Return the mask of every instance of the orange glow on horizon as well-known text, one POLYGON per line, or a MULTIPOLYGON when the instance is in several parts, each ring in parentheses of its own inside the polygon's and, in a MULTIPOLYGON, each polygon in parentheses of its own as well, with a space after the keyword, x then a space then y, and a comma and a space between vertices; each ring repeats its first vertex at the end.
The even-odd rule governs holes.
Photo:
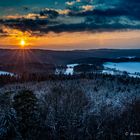
POLYGON ((52 32, 42 36, 33 36, 27 32, 23 32, 15 30, 13 32, 8 30, 10 32, 8 37, 0 37, 0 46, 10 48, 15 48, 26 49, 33 48, 54 49, 58 50, 60 49, 64 50, 71 49, 82 49, 101 48, 128 48, 132 46, 133 47, 137 47, 140 42, 140 31, 137 30, 133 31, 130 30, 126 31, 118 32, 120 31, 108 32, 95 33, 89 32, 82 32, 82 34, 81 36, 81 32, 68 33, 66 32, 57 34, 52 32))

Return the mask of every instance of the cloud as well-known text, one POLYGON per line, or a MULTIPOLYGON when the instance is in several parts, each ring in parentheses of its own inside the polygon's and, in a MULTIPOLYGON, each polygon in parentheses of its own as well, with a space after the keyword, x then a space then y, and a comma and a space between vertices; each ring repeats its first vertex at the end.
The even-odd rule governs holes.
POLYGON ((40 12, 40 16, 47 16, 49 18, 55 18, 60 14, 55 10, 46 8, 46 9, 40 12))
POLYGON ((66 4, 66 5, 71 6, 72 6, 77 2, 75 1, 70 1, 72 2, 67 1, 66 4))
POLYGON ((92 11, 94 7, 95 6, 89 5, 83 5, 82 8, 84 11, 92 11))
MULTIPOLYGON (((32 35, 36 35, 35 36, 48 34, 50 32, 60 33, 63 32, 80 32, 84 31, 93 32, 114 31, 115 30, 140 29, 140 14, 139 16, 140 10, 140 5, 139 0, 113 0, 112 2, 104 0, 101 1, 97 0, 91 1, 93 0, 74 0, 72 1, 67 1, 66 4, 66 8, 45 8, 38 10, 34 12, 30 12, 30 10, 26 9, 24 10, 28 13, 26 14, 20 14, 10 15, 3 17, 0 21, 0 25, 4 26, 4 27, 12 30, 16 30, 26 33, 24 32, 29 32, 31 36, 32 35)), ((5 33, 5 32, 1 27, 0 32, 1 36, 3 34, 8 35, 9 32, 5 33)))

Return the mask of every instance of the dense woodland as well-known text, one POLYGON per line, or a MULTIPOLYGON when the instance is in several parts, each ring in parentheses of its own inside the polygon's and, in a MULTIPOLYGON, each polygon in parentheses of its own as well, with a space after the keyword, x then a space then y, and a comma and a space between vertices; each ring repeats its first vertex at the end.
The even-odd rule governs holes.
MULTIPOLYGON (((50 140, 120 140, 133 140, 138 139, 139 136, 132 136, 131 133, 140 133, 140 79, 136 78, 132 78, 126 77, 97 74, 88 74, 86 75, 82 74, 80 75, 66 76, 62 75, 54 77, 51 75, 44 78, 40 76, 36 77, 36 76, 28 78, 18 77, 11 78, 15 83, 10 85, 10 76, 7 75, 7 80, 5 84, 1 84, 0 93, 0 139, 3 140, 50 140)), ((2 78, 0 83, 3 83, 2 78)))

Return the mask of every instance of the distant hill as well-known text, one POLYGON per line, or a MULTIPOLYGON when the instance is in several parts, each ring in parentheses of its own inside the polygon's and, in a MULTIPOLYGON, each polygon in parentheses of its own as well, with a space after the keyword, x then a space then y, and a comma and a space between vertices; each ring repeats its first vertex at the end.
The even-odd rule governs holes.
POLYGON ((38 63, 55 64, 65 64, 73 62, 75 60, 89 58, 108 58, 106 59, 110 58, 129 57, 131 56, 140 57, 140 49, 103 49, 85 50, 81 50, 65 51, 61 51, 43 50, 36 49, 28 50, 16 50, 4 49, 0 49, 0 64, 12 64, 16 63, 20 64, 25 63, 38 63))
POLYGON ((87 50, 83 50, 63 51, 44 50, 36 49, 26 50, 22 50, 14 49, 16 50, 10 49, 0 49, 0 70, 4 70, 6 71, 19 73, 22 72, 39 72, 54 73, 55 67, 59 65, 65 65, 69 63, 92 63, 97 64, 112 60, 114 63, 114 59, 116 59, 115 62, 124 61, 128 61, 132 56, 133 61, 140 61, 140 49, 127 49, 129 50, 123 49, 101 49, 87 50))

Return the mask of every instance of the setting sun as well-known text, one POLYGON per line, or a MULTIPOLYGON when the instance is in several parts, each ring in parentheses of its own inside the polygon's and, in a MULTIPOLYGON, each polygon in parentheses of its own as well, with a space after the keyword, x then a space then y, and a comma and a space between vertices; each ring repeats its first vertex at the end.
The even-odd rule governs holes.
POLYGON ((22 39, 20 42, 21 47, 24 48, 26 44, 25 40, 22 39))

